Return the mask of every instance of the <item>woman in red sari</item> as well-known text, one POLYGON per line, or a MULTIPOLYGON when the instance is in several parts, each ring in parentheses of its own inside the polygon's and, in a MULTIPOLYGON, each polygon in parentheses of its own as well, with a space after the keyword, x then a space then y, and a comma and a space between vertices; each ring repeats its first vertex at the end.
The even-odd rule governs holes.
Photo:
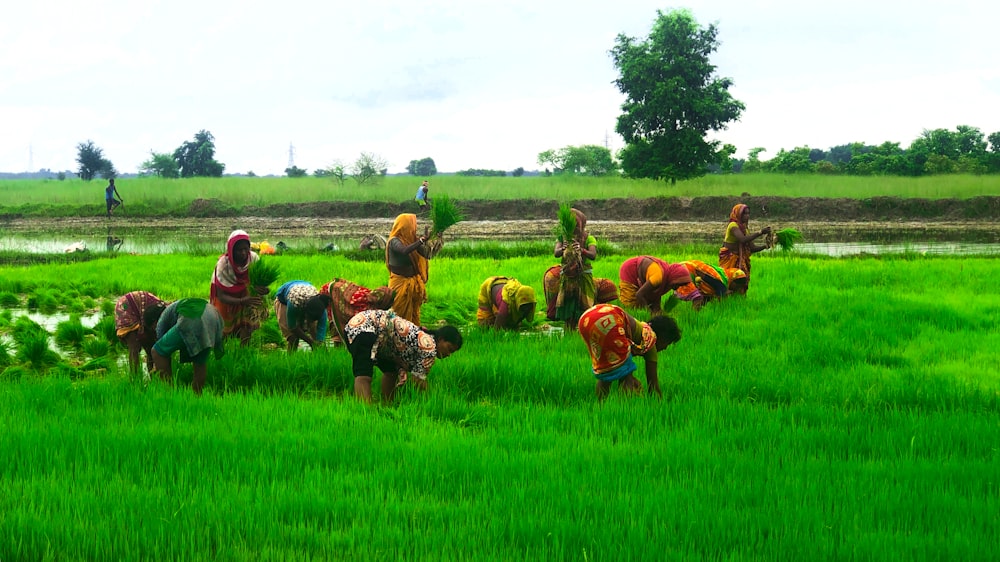
POLYGON ((268 293, 268 287, 250 287, 248 269, 260 257, 250 249, 250 238, 244 230, 234 230, 228 238, 226 253, 219 257, 213 275, 210 293, 210 302, 218 311, 224 320, 224 337, 239 337, 242 346, 248 345, 251 335, 268 315, 262 296, 268 293))
POLYGON ((730 214, 724 238, 724 242, 719 254, 719 266, 725 269, 733 268, 738 269, 745 273, 747 286, 749 285, 751 269, 750 260, 751 255, 766 249, 767 247, 754 244, 754 240, 771 232, 771 227, 766 227, 755 234, 748 234, 748 225, 750 216, 749 207, 741 203, 734 206, 730 214))
POLYGON ((386 286, 371 289, 340 278, 335 278, 321 287, 320 293, 330 295, 331 301, 327 313, 333 336, 341 342, 346 342, 345 335, 345 328, 352 317, 358 313, 367 310, 387 310, 393 305, 394 293, 386 286))

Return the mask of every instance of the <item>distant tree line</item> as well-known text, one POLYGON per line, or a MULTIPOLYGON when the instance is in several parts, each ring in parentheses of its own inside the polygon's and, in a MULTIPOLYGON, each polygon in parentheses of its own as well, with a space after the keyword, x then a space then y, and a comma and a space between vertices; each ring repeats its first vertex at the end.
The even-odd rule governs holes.
MULTIPOLYGON (((919 176, 946 174, 983 174, 1000 173, 1000 131, 986 136, 976 127, 960 125, 953 131, 945 129, 926 130, 905 149, 898 143, 886 142, 876 146, 863 143, 854 143, 836 146, 826 151, 805 146, 789 150, 781 149, 771 160, 762 161, 759 156, 765 149, 758 147, 750 150, 746 160, 728 159, 729 171, 749 173, 753 172, 838 174, 863 176, 876 175, 919 176)), ((717 167, 713 172, 728 171, 717 167)))
POLYGON ((501 170, 479 169, 468 169, 464 170, 456 171, 456 175, 463 176, 486 177, 505 177, 508 172, 501 170))
POLYGON ((194 140, 185 142, 171 153, 161 153, 151 152, 151 157, 140 165, 140 175, 151 175, 165 178, 192 177, 221 177, 225 168, 224 164, 220 163, 214 159, 215 149, 214 136, 206 130, 202 130, 194 135, 194 140))

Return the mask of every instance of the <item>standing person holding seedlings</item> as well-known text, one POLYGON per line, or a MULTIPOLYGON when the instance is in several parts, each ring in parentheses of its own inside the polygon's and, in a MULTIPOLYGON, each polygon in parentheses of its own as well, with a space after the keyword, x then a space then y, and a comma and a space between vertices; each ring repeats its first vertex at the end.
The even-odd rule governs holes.
POLYGON ((754 244, 754 240, 771 232, 771 227, 766 227, 754 234, 748 234, 750 214, 749 208, 746 204, 739 203, 732 208, 725 232, 724 241, 719 253, 719 265, 724 268, 735 268, 745 272, 747 286, 749 285, 751 268, 750 259, 751 255, 767 249, 767 246, 754 244))
POLYGON ((207 377, 207 362, 210 351, 214 351, 217 360, 224 355, 223 319, 219 313, 207 300, 198 298, 185 298, 168 305, 159 317, 156 326, 157 341, 152 348, 153 361, 162 379, 169 382, 172 378, 171 356, 176 351, 180 351, 180 362, 185 363, 193 363, 193 376, 192 387, 195 394, 201 395, 207 377))
POLYGON ((523 320, 530 326, 535 316, 536 300, 535 291, 532 287, 521 284, 517 279, 497 276, 487 278, 481 286, 478 299, 477 320, 480 327, 516 330, 523 320))
POLYGON ((248 270, 253 263, 259 260, 259 256, 250 250, 250 238, 244 230, 233 230, 227 241, 226 252, 218 259, 213 275, 210 293, 210 302, 220 313, 225 323, 224 334, 228 337, 239 337, 242 346, 248 346, 252 334, 266 317, 267 313, 262 296, 268 293, 268 287, 251 287, 248 270))
POLYGON ((120 342, 128 349, 128 363, 130 371, 134 374, 139 372, 139 363, 140 351, 145 351, 147 371, 144 375, 144 380, 149 381, 149 372, 154 369, 153 359, 151 353, 152 347, 156 341, 156 322, 157 316, 152 317, 152 323, 146 323, 144 316, 149 309, 159 309, 161 313, 166 304, 154 294, 144 291, 132 291, 119 298, 116 302, 114 312, 116 332, 120 342))
POLYGON ((415 324, 420 323, 420 308, 427 298, 426 285, 428 278, 428 260, 430 256, 427 245, 428 233, 418 237, 416 214, 406 213, 398 215, 392 227, 386 249, 386 265, 389 272, 389 287, 395 294, 393 309, 399 316, 415 324))
POLYGON ((347 324, 354 315, 365 310, 387 310, 393 305, 394 293, 386 286, 370 289, 341 278, 335 278, 320 288, 320 293, 330 295, 330 304, 327 311, 328 321, 334 332, 334 338, 346 343, 345 330, 347 324))
POLYGON ((274 308, 280 329, 288 344, 288 352, 297 351, 300 340, 305 340, 313 350, 323 347, 326 337, 328 323, 327 312, 331 296, 318 292, 314 286, 305 281, 290 281, 285 283, 277 290, 274 308))
POLYGON ((620 268, 619 275, 620 300, 623 305, 633 308, 648 308, 654 316, 661 314, 662 297, 668 292, 683 286, 691 282, 691 277, 686 267, 680 264, 671 264, 651 256, 639 256, 627 259, 620 268))
POLYGON ((615 305, 603 304, 592 307, 584 312, 579 321, 578 330, 586 345, 592 360, 593 373, 596 379, 596 395, 599 400, 606 398, 613 383, 618 380, 620 390, 632 394, 639 394, 643 387, 633 374, 637 369, 633 356, 642 356, 645 361, 645 374, 648 394, 662 397, 657 370, 658 352, 681 339, 681 332, 673 318, 663 315, 654 317, 650 322, 640 322, 615 305))
POLYGON ((543 276, 543 288, 546 304, 546 316, 549 321, 559 320, 564 321, 567 329, 574 329, 580 314, 594 304, 610 302, 618 298, 618 292, 611 280, 593 277, 591 262, 597 258, 596 238, 586 232, 587 216, 577 209, 562 205, 559 212, 559 219, 561 232, 554 249, 554 257, 561 258, 561 264, 549 268, 543 276))
POLYGON ((358 313, 350 320, 346 328, 347 344, 352 357, 355 394, 364 402, 371 403, 371 384, 376 365, 382 372, 381 389, 383 403, 392 403, 396 388, 403 385, 408 379, 408 374, 412 374, 416 385, 422 390, 427 390, 427 375, 436 359, 447 357, 462 347, 462 336, 454 326, 446 325, 434 330, 429 330, 416 325, 391 311, 377 310, 369 310, 358 313))

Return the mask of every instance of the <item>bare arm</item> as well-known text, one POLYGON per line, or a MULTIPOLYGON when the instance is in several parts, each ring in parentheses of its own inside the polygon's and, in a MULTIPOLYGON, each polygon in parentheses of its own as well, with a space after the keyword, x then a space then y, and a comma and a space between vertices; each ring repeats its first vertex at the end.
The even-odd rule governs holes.
POLYGON ((583 257, 589 260, 595 260, 597 256, 597 250, 596 245, 590 245, 585 249, 581 249, 581 253, 583 257))
POLYGON ((240 297, 232 295, 223 291, 219 291, 215 294, 217 299, 225 304, 233 306, 249 305, 254 306, 258 306, 263 302, 261 296, 244 296, 240 297))
POLYGON ((657 364, 657 352, 655 348, 644 354, 645 362, 645 373, 647 384, 647 391, 650 396, 655 394, 658 398, 662 398, 662 392, 658 381, 657 364))
POLYGON ((559 258, 563 256, 565 248, 565 244, 561 241, 557 241, 554 250, 554 257, 559 258))
POLYGON ((636 299, 641 306, 648 306, 654 315, 660 314, 660 303, 658 298, 656 298, 654 294, 655 288, 648 280, 636 291, 636 299))

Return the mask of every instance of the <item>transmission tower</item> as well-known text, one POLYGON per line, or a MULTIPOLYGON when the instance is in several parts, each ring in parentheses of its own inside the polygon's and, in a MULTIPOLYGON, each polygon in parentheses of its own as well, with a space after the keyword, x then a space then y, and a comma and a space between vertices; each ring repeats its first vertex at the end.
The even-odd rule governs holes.
POLYGON ((290 141, 288 156, 288 168, 295 168, 294 159, 294 152, 295 150, 293 145, 290 141))

